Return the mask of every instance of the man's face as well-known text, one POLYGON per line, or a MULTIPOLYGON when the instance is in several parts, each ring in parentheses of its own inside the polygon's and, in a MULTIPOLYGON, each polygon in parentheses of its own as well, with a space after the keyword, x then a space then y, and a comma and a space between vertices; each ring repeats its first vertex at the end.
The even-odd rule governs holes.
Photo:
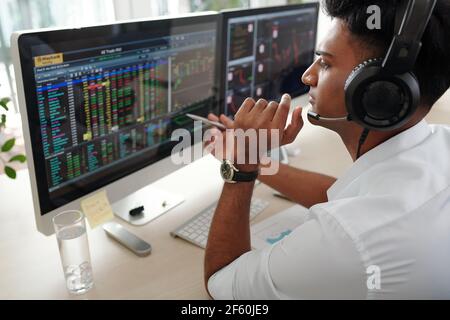
POLYGON ((354 68, 365 59, 362 49, 359 43, 352 38, 348 29, 340 19, 333 19, 331 27, 327 35, 318 48, 317 52, 318 56, 314 63, 306 70, 302 77, 302 82, 310 87, 310 101, 313 111, 324 117, 342 117, 347 115, 344 96, 344 87, 346 79, 354 68))

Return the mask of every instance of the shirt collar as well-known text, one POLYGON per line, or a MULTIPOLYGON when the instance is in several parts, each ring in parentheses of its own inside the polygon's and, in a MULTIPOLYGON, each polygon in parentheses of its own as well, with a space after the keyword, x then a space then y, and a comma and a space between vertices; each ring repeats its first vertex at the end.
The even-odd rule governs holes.
POLYGON ((431 129, 424 119, 412 127, 400 133, 370 150, 357 159, 347 172, 341 177, 328 189, 327 193, 329 201, 334 200, 338 197, 340 192, 346 188, 352 181, 358 177, 365 171, 376 163, 380 162, 406 150, 410 149, 421 142, 431 133, 431 129))

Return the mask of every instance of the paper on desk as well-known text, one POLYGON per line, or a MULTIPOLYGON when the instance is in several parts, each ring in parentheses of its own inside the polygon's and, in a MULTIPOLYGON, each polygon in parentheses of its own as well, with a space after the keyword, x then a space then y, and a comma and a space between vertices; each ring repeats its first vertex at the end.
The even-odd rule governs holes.
POLYGON ((92 229, 112 219, 113 219, 114 215, 107 196, 106 191, 107 190, 103 190, 97 193, 96 193, 90 197, 85 199, 81 201, 81 207, 88 220, 89 224, 92 229))
POLYGON ((307 220, 308 209, 299 205, 295 205, 287 209, 278 213, 273 216, 262 221, 252 226, 251 227, 251 246, 255 249, 262 249, 279 241, 292 232, 296 228, 307 220))

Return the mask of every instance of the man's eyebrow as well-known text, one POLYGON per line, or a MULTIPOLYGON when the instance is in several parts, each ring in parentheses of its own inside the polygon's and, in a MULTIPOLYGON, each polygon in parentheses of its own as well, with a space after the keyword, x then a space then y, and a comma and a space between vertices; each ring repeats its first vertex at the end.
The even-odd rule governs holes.
POLYGON ((324 51, 318 50, 315 53, 315 55, 320 56, 325 56, 332 57, 334 56, 330 53, 324 51))

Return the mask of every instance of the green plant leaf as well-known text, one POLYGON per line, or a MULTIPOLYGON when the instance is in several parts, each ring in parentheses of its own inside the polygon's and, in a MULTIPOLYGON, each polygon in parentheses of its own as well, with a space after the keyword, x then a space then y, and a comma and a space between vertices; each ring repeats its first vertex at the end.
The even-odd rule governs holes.
POLYGON ((2 114, 0 118, 0 127, 5 126, 6 120, 6 114, 2 114))
POLYGON ((13 147, 15 143, 15 138, 11 138, 13 139, 10 139, 5 142, 1 148, 2 153, 3 152, 7 152, 10 151, 13 147))
POLYGON ((0 101, 0 106, 1 106, 7 111, 9 110, 7 106, 7 105, 10 101, 10 99, 6 97, 7 98, 2 98, 0 101))
POLYGON ((17 155, 15 156, 14 156, 8 161, 11 162, 17 161, 23 163, 27 160, 26 159, 25 155, 17 155))
POLYGON ((15 179, 16 177, 16 171, 12 168, 8 166, 5 166, 5 172, 8 177, 12 179, 15 179))

